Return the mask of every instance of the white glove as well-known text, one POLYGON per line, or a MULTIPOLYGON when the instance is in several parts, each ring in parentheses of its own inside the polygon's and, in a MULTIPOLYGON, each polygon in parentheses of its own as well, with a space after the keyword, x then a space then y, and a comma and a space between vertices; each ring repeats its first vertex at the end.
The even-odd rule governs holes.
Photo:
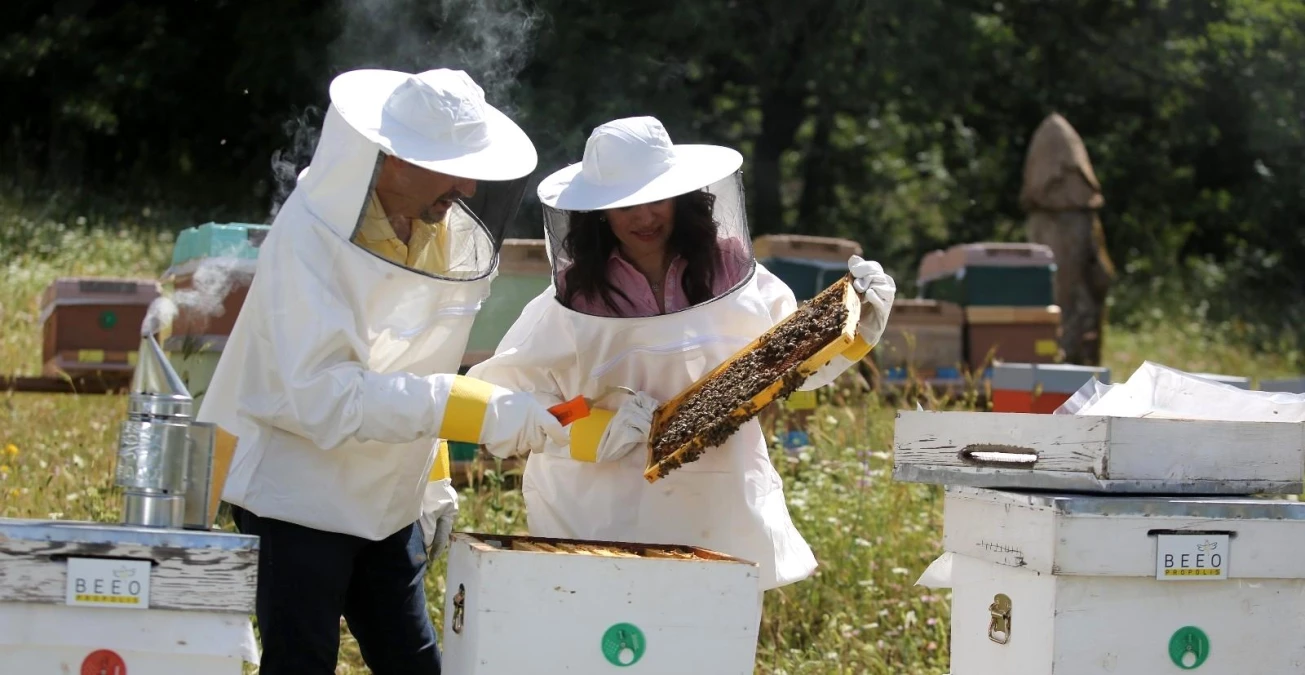
MULTIPOLYGON (((860 256, 854 255, 849 258, 848 268, 853 278, 853 287, 862 297, 861 317, 857 329, 858 334, 871 346, 877 345, 885 331, 896 289, 894 280, 886 274, 879 262, 863 260, 860 256)), ((804 391, 814 390, 833 383, 843 373, 857 363, 840 354, 833 357, 831 361, 811 375, 798 389, 804 391)))
POLYGON ((886 328, 892 305, 895 297, 896 287, 894 280, 886 274, 878 262, 865 260, 856 254, 849 258, 848 267, 853 279, 853 288, 862 295, 863 304, 857 333, 870 345, 874 346, 879 342, 886 328))
POLYGON ((445 549, 449 543, 453 525, 459 510, 457 493, 452 488, 450 479, 428 482, 422 504, 422 514, 419 522, 422 532, 425 547, 428 552, 428 562, 433 562, 445 549))
MULTIPOLYGON (((583 461, 600 462, 611 462, 620 460, 637 448, 644 447, 648 443, 654 414, 659 402, 644 392, 638 392, 623 403, 611 418, 598 441, 596 448, 577 447, 575 443, 582 443, 584 434, 573 434, 569 443, 563 446, 549 446, 545 451, 549 454, 583 461)), ((600 418, 600 414, 590 413, 593 417, 589 422, 600 418)), ((584 424, 588 420, 582 419, 574 424, 584 424)))
POLYGON ((549 439, 555 445, 566 446, 571 438, 569 432, 531 393, 511 391, 502 387, 495 386, 489 401, 481 432, 480 442, 494 456, 504 459, 523 454, 542 451, 549 439))

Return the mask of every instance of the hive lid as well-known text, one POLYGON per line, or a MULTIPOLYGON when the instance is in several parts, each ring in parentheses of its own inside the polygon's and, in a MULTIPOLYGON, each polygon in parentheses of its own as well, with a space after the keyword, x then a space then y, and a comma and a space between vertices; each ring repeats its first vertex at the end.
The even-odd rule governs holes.
POLYGON ((793 258, 826 261, 845 264, 852 255, 859 255, 863 252, 860 244, 850 239, 804 235, 760 235, 753 240, 753 252, 755 258, 793 258))
POLYGON ((1045 244, 1011 242, 978 242, 956 245, 944 250, 934 250, 923 257, 918 268, 917 279, 921 283, 956 274, 968 267, 1055 267, 1055 258, 1052 249, 1045 244))
POLYGON ((51 282, 42 293, 40 300, 41 316, 39 320, 43 323, 56 306, 109 304, 130 305, 147 305, 160 295, 161 289, 157 280, 104 277, 62 277, 51 282))

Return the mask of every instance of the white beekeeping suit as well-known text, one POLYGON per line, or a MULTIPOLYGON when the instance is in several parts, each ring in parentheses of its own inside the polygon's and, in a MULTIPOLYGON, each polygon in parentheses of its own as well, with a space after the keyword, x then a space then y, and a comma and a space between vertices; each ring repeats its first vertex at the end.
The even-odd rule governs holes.
MULTIPOLYGON (((571 425, 570 444, 546 443, 544 452, 530 455, 522 482, 530 533, 536 536, 703 546, 758 563, 763 591, 804 579, 816 569, 815 557, 788 515, 781 479, 769 460, 767 444, 758 421, 749 421, 724 443, 650 485, 644 478, 650 417, 656 402, 670 399, 796 309, 793 291, 753 258, 743 199, 739 152, 710 145, 673 145, 659 121, 648 117, 617 120, 596 128, 586 146, 583 161, 549 176, 539 186, 554 275, 553 284, 529 304, 491 358, 471 368, 468 375, 534 395, 550 407, 581 395, 596 399, 594 414, 571 425), (714 285, 711 298, 681 309, 669 311, 649 316, 574 309, 561 301, 578 240, 597 235, 581 229, 601 226, 580 216, 683 196, 698 190, 709 192, 717 253, 714 285), (639 392, 633 397, 612 392, 620 386, 639 392)), ((807 389, 827 382, 865 353, 829 366, 805 385, 807 389)))
POLYGON ((508 181, 526 176, 536 167, 536 150, 520 128, 484 100, 481 90, 462 71, 436 70, 416 75, 364 69, 343 74, 331 82, 331 102, 312 162, 278 214, 260 252, 256 276, 208 390, 199 419, 215 423, 239 440, 221 498, 260 516, 377 541, 421 519, 428 546, 437 520, 446 538, 458 500, 448 477, 448 454, 437 453, 438 439, 480 443, 505 456, 539 445, 545 432, 565 438, 565 432, 537 403, 456 374, 476 314, 496 273, 501 222, 491 228, 457 202, 429 229, 421 269, 380 255, 366 228, 377 207, 371 194, 386 155, 430 171, 482 181, 508 181))

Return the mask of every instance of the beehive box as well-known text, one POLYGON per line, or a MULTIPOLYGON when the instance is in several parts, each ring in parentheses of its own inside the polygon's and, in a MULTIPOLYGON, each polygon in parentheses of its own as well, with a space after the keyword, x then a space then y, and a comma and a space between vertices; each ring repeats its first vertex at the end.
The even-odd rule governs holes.
POLYGON ((994 412, 1051 414, 1063 404, 1088 382, 1095 379, 1104 384, 1110 384, 1110 372, 1108 368, 1060 364, 1001 363, 993 366, 990 383, 992 408, 994 412))
POLYGON ((951 553, 951 675, 1084 675, 1177 673, 1185 670, 1222 675, 1274 675, 1305 672, 1305 606, 1305 502, 1221 497, 1132 497, 1006 492, 948 486, 944 502, 944 548, 951 553))
POLYGON ((900 481, 993 488, 1036 489, 1118 493, 1221 494, 1299 494, 1305 484, 1305 422, 1248 422, 955 411, 898 411, 894 431, 894 478, 900 481))
POLYGON ((180 336, 229 337, 245 300, 255 272, 259 248, 270 230, 270 226, 239 223, 218 224, 209 223, 181 231, 174 247, 171 265, 161 279, 172 284, 175 294, 220 292, 221 297, 204 302, 178 302, 178 311, 171 327, 171 334, 180 336))
POLYGON ((859 244, 849 239, 801 235, 762 235, 753 240, 753 253, 758 262, 784 282, 794 293, 796 299, 800 302, 811 299, 848 272, 848 260, 853 255, 860 255, 862 250, 859 244))
POLYGON ((963 306, 987 306, 1044 307, 1055 303, 1053 282, 1056 266, 1053 251, 1047 245, 1026 243, 984 243, 960 244, 945 250, 933 251, 922 258, 917 277, 924 298, 954 302, 963 306))
POLYGON ((101 523, 0 519, 0 673, 130 673, 134 675, 240 675, 243 662, 258 661, 250 617, 254 611, 258 565, 258 537, 228 533, 144 528, 101 523))
POLYGON ((186 386, 194 401, 195 409, 200 409, 208 386, 215 372, 228 338, 224 335, 183 335, 171 335, 162 345, 168 355, 170 364, 186 386))
POLYGON ((469 368, 491 356, 507 331, 519 318, 524 307, 551 284, 552 278, 545 241, 541 239, 505 239, 500 254, 499 273, 493 281, 490 293, 478 313, 472 327, 462 365, 469 368))
POLYGON ((964 362, 963 351, 964 315, 960 306, 949 302, 913 299, 899 299, 894 302, 884 334, 873 351, 875 361, 881 370, 911 369, 927 377, 959 367, 964 362))
POLYGON ((1057 305, 1042 307, 966 307, 965 312, 965 349, 967 365, 975 372, 982 370, 989 357, 996 361, 1007 361, 1025 363, 1053 363, 1059 355, 1059 343, 1061 312, 1057 305))
POLYGON ((53 376, 63 373, 74 375, 99 373, 127 376, 133 371, 141 338, 141 328, 151 302, 161 294, 158 283, 152 280, 135 279, 66 277, 57 279, 45 289, 40 302, 40 321, 42 325, 42 352, 43 374, 53 376))
POLYGON ((442 646, 445 671, 462 675, 515 675, 538 672, 610 673, 614 668, 641 675, 694 673, 753 674, 761 609, 758 565, 705 549, 683 546, 626 544, 465 533, 455 533, 449 549, 442 646))
POLYGON ((743 424, 775 400, 785 398, 804 382, 808 376, 841 353, 859 361, 869 350, 865 342, 857 339, 856 330, 860 317, 861 300, 852 286, 850 276, 844 277, 740 350, 676 396, 660 405, 654 413, 644 477, 652 483, 684 463, 695 461, 704 450, 721 444, 743 424))

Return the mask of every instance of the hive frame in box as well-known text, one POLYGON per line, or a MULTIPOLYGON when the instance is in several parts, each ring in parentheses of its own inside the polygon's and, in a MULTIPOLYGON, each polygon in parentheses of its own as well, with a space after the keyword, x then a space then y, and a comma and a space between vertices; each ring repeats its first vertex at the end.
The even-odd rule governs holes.
POLYGON ((841 293, 848 313, 840 334, 812 356, 778 378, 757 394, 723 418, 716 420, 707 428, 701 429, 687 442, 659 461, 655 460, 652 443, 649 443, 644 477, 651 484, 661 478, 661 470, 664 465, 678 466, 684 456, 690 452, 704 450, 706 432, 730 423, 740 425, 756 415, 776 399, 784 385, 785 375, 796 370, 805 378, 850 348, 856 339, 856 329, 860 320, 861 300, 852 285, 850 274, 845 276, 831 286, 757 338, 752 341, 673 398, 665 402, 654 411, 651 438, 658 438, 672 416, 682 403, 739 358, 755 350, 772 336, 798 317, 803 306, 814 304, 830 293, 841 293))

